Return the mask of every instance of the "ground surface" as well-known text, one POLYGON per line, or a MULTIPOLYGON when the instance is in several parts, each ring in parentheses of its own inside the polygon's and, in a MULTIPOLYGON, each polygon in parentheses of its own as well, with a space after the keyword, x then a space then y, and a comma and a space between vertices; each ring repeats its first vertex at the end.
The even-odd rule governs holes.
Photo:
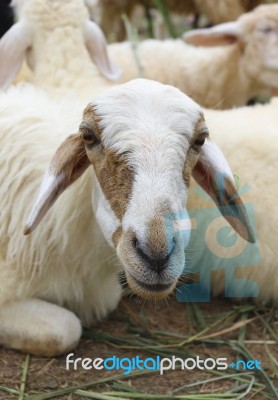
POLYGON ((166 303, 152 304, 144 304, 136 298, 125 298, 108 320, 98 324, 84 333, 84 337, 75 351, 75 357, 106 358, 114 355, 120 357, 133 357, 138 355, 142 358, 155 357, 158 353, 162 357, 177 355, 183 359, 194 356, 207 357, 227 357, 229 362, 245 358, 261 360, 263 371, 238 372, 230 368, 224 371, 202 371, 198 370, 188 371, 183 370, 165 371, 162 377, 157 370, 140 376, 123 375, 123 371, 84 370, 80 367, 76 370, 66 370, 65 356, 49 359, 28 356, 0 347, 0 399, 43 399, 48 398, 75 399, 90 398, 107 400, 112 399, 173 399, 177 396, 181 399, 207 399, 211 400, 231 398, 252 400, 273 399, 278 398, 274 386, 278 384, 277 313, 276 309, 255 307, 250 303, 236 305, 224 300, 215 300, 211 303, 198 305, 179 303, 173 298, 166 303), (91 387, 86 387, 81 391, 73 390, 72 386, 79 386, 91 382, 91 387), (108 382, 97 385, 94 383, 101 379, 116 376, 108 382), (99 397, 99 393, 118 392, 112 396, 107 394, 99 397), (21 383, 26 374, 26 385, 21 383), (182 389, 181 386, 196 384, 182 389), (65 394, 61 396, 61 390, 66 390, 65 394), (10 388, 15 392, 9 393, 10 388))

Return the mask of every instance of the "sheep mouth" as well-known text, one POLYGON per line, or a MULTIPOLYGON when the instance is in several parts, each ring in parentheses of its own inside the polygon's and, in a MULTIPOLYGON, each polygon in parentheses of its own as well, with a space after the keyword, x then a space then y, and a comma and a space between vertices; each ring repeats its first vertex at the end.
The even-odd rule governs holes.
POLYGON ((176 281, 173 281, 165 283, 158 282, 153 284, 143 282, 135 277, 129 273, 127 275, 126 273, 128 283, 133 292, 134 292, 139 296, 150 300, 153 299, 157 300, 162 299, 168 296, 173 290, 176 284, 176 281))

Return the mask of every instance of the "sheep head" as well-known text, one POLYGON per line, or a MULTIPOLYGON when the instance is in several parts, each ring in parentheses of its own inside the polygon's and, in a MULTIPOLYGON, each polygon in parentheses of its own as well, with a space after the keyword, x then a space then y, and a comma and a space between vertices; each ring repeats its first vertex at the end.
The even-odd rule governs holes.
MULTIPOLYGON (((107 43, 103 33, 96 23, 90 20, 88 12, 83 0, 14 0, 14 5, 19 16, 19 21, 10 28, 0 40, 0 88, 4 88, 8 87, 18 72, 26 56, 29 65, 34 72, 41 67, 40 63, 43 63, 41 56, 44 52, 45 43, 52 43, 51 48, 51 52, 48 56, 50 60, 63 50, 63 45, 68 52, 67 46, 63 43, 57 43, 57 40, 53 40, 52 33, 60 29, 65 29, 65 35, 74 43, 76 43, 78 54, 82 54, 82 40, 84 43, 84 47, 102 75, 108 79, 113 80, 117 79, 120 75, 121 71, 109 57, 107 51, 107 43), (80 37, 80 42, 76 39, 80 37)), ((67 68, 66 61, 64 67, 67 68)))
POLYGON ((59 195, 83 173, 91 164, 94 168, 95 180, 92 198, 93 209, 97 220, 108 243, 115 248, 119 259, 123 265, 130 285, 134 291, 143 297, 159 299, 169 294, 173 289, 186 264, 184 248, 188 245, 190 230, 190 220, 187 240, 175 226, 175 219, 184 208, 187 198, 191 174, 212 197, 225 217, 239 234, 249 241, 255 241, 245 209, 237 193, 228 164, 218 147, 210 140, 201 109, 196 103, 176 88, 148 80, 138 79, 109 90, 99 96, 85 109, 79 132, 67 138, 58 149, 44 178, 39 195, 25 229, 25 234, 30 233, 38 224, 59 195), (218 179, 219 173, 223 178, 224 185, 220 189, 218 179))
POLYGON ((224 23, 211 28, 203 29, 199 29, 184 34, 183 38, 186 43, 198 46, 212 46, 227 45, 237 43, 241 56, 241 65, 242 73, 247 75, 254 81, 261 85, 265 85, 268 87, 278 87, 278 4, 258 6, 256 9, 239 17, 237 21, 224 23))

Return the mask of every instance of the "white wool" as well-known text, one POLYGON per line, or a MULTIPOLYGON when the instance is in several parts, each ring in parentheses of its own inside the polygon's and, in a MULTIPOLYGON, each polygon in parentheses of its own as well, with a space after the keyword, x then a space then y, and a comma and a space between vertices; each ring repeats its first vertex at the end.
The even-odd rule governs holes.
MULTIPOLYGON (((125 26, 121 17, 124 13, 130 19, 135 9, 138 4, 143 6, 153 8, 155 3, 151 0, 117 0, 113 1, 109 0, 98 0, 99 10, 99 23, 105 34, 109 39, 123 40, 126 36, 125 26)), ((175 12, 179 14, 186 14, 194 12, 195 10, 194 0, 165 0, 165 5, 169 11, 175 12)))
MULTIPOLYGON (((1 167, 0 185, 1 191, 0 235, 0 320, 4 330, 15 329, 14 336, 29 335, 27 323, 22 322, 23 331, 9 320, 8 316, 21 314, 12 303, 18 302, 19 310, 28 306, 28 299, 34 299, 34 303, 45 316, 52 315, 49 329, 56 324, 62 309, 56 312, 47 306, 47 302, 69 309, 79 317, 83 325, 89 325, 93 321, 103 317, 117 306, 121 293, 117 274, 120 268, 115 252, 109 245, 114 227, 102 228, 109 230, 110 240, 106 241, 102 234, 93 212, 91 200, 94 176, 93 168, 89 168, 58 200, 38 229, 29 236, 23 236, 23 227, 27 220, 45 171, 56 149, 67 136, 77 132, 82 118, 80 101, 70 98, 50 99, 46 93, 29 84, 22 84, 11 88, 0 95, 1 167)), ((134 113, 142 107, 142 116, 158 122, 157 126, 151 122, 155 131, 160 133, 160 113, 163 113, 168 129, 180 131, 182 123, 185 131, 194 132, 195 126, 201 113, 200 107, 191 100, 175 89, 149 81, 130 82, 126 90, 115 89, 106 99, 107 104, 99 98, 98 102, 102 111, 107 114, 105 135, 113 148, 113 135, 110 124, 118 136, 131 147, 126 134, 118 129, 117 119, 131 124, 124 129, 134 130, 137 124, 133 120, 132 107, 137 104, 134 113), (162 93, 172 96, 172 102, 164 101, 164 107, 155 114, 155 103, 159 103, 162 93), (148 101, 150 95, 154 102, 150 101, 151 110, 140 103, 143 97, 148 101), (125 112, 130 107, 131 113, 125 117, 125 112), (111 118, 115 123, 111 124, 109 116, 111 109, 111 118), (175 110, 176 116, 171 116, 171 110, 175 110)), ((49 352, 32 347, 30 351, 40 354, 56 354, 66 349, 69 338, 63 337, 60 344, 50 346, 49 352)), ((73 326, 72 347, 76 341, 76 335, 80 330, 78 324, 71 314, 66 317, 66 323, 73 326)), ((24 346, 20 340, 14 345, 21 350, 24 346)), ((13 347, 13 342, 8 340, 3 342, 13 347)), ((39 329, 42 335, 46 335, 43 326, 39 329)), ((0 327, 0 341, 3 333, 0 327)), ((54 341, 58 340, 53 331, 54 341)), ((109 214, 107 221, 112 220, 109 214)), ((145 134, 149 134, 148 128, 145 134)))
MULTIPOLYGON (((251 98, 268 93, 270 87, 278 87, 278 5, 260 6, 252 12, 243 15, 236 22, 223 24, 213 28, 192 31, 184 38, 191 43, 197 43, 200 47, 187 44, 182 40, 145 40, 138 44, 135 49, 144 78, 152 79, 178 87, 200 104, 206 107, 222 109, 245 105, 251 98), (208 46, 216 46, 222 43, 222 46, 214 47, 202 47, 202 44, 208 46), (270 25, 272 32, 263 31, 270 25)), ((109 44, 109 54, 117 63, 124 72, 117 82, 124 82, 139 76, 139 72, 134 52, 129 42, 109 44)))
MULTIPOLYGON (((259 264, 252 265, 252 261, 245 257, 241 262, 243 267, 233 268, 234 249, 231 254, 231 258, 226 266, 224 259, 218 260, 214 257, 214 265, 208 265, 203 261, 192 265, 194 272, 202 265, 201 276, 208 277, 211 269, 222 270, 227 277, 227 289, 239 290, 247 295, 250 287, 248 279, 256 281, 260 290, 258 300, 267 301, 278 303, 277 275, 278 267, 277 261, 278 257, 277 241, 278 223, 278 215, 276 207, 277 199, 277 183, 276 179, 278 167, 278 137, 277 133, 278 125, 278 98, 276 97, 268 104, 223 111, 204 110, 206 122, 212 138, 220 147, 229 161, 233 172, 239 177, 240 189, 246 185, 250 188, 241 196, 244 203, 253 205, 255 215, 257 244, 249 245, 251 250, 251 255, 258 252, 260 256, 259 264), (235 276, 247 279, 247 281, 236 282, 235 276)), ((205 210, 214 207, 212 202, 198 193, 194 183, 189 193, 188 208, 192 210, 198 210, 198 223, 201 225, 211 221, 207 219, 211 214, 205 210)), ((193 245, 198 254, 194 251, 191 258, 197 257, 198 260, 207 260, 208 248, 215 248, 215 234, 218 229, 214 228, 207 238, 207 244, 202 252, 199 246, 193 245)), ((214 273, 213 294, 223 294, 225 285, 221 274, 214 273)), ((228 254, 226 249, 223 254, 228 254)))
POLYGON ((83 0, 69 0, 65 3, 61 0, 54 1, 46 0, 17 0, 16 7, 19 17, 19 22, 0 40, 0 86, 8 86, 10 79, 5 78, 5 65, 16 73, 17 70, 26 57, 29 68, 24 64, 21 71, 17 77, 16 82, 27 80, 39 87, 46 89, 53 95, 64 95, 70 92, 75 94, 78 89, 78 95, 87 99, 111 85, 110 81, 119 76, 119 70, 107 56, 105 39, 101 31, 95 23, 90 20, 87 8, 83 0))
MULTIPOLYGON (((234 20, 240 16, 244 12, 249 11, 260 4, 269 3, 274 3, 276 0, 191 0, 164 0, 165 5, 168 10, 178 15, 201 14, 205 14, 211 24, 215 24, 234 20)), ((99 18, 101 27, 104 31, 106 36, 115 40, 121 41, 125 38, 126 34, 123 22, 121 19, 121 15, 126 14, 130 19, 137 5, 147 6, 152 9, 155 5, 152 0, 98 0, 98 14, 96 11, 96 0, 87 0, 88 6, 92 13, 92 15, 100 14, 99 18)))
POLYGON ((82 114, 66 101, 50 101, 44 93, 26 85, 24 91, 12 88, 0 97, 1 119, 1 205, 0 247, 1 251, 1 281, 6 283, 0 292, 0 304, 19 298, 39 297, 50 301, 55 299, 56 304, 66 305, 80 317, 85 325, 93 318, 100 318, 116 306, 120 291, 115 274, 111 275, 111 287, 107 287, 107 296, 100 296, 106 289, 99 283, 104 275, 110 273, 110 265, 102 266, 106 258, 111 255, 112 250, 105 242, 94 219, 91 207, 92 171, 88 171, 57 201, 57 206, 50 211, 47 217, 47 223, 42 225, 39 234, 35 233, 29 237, 23 237, 23 227, 30 212, 34 196, 40 185, 45 169, 57 147, 66 136, 77 131, 82 114), (111 288, 115 286, 114 296, 110 294, 111 288), (80 241, 80 231, 86 239, 80 241), (78 223, 79 230, 75 229, 78 223), (78 246, 72 245, 78 242, 78 246))
POLYGON ((238 18, 242 14, 261 4, 268 4, 275 3, 275 0, 238 0, 194 0, 196 8, 201 14, 205 14, 209 21, 213 25, 225 22, 232 21, 238 18))

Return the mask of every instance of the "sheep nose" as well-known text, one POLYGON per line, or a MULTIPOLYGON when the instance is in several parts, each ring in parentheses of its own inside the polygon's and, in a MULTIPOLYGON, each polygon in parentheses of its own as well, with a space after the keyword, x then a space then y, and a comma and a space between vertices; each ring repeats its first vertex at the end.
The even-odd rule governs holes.
POLYGON ((137 253, 141 258, 147 262, 150 269, 158 274, 160 274, 165 270, 168 265, 169 259, 172 253, 174 248, 172 248, 170 253, 168 253, 165 257, 161 258, 157 257, 152 257, 148 255, 145 251, 143 251, 137 239, 135 239, 134 242, 135 248, 137 252, 137 253))

